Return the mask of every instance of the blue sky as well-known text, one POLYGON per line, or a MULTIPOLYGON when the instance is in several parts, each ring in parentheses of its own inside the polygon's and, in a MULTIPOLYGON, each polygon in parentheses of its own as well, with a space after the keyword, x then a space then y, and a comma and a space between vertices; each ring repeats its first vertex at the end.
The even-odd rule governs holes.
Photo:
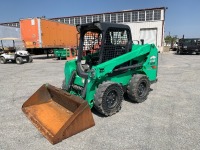
POLYGON ((160 7, 168 7, 166 14, 165 35, 169 34, 173 36, 176 35, 180 38, 183 34, 187 37, 200 37, 200 0, 32 0, 34 1, 26 0, 7 0, 5 1, 1 1, 0 8, 1 15, 0 20, 1 23, 6 22, 10 22, 17 21, 21 18, 36 17, 46 16, 46 18, 61 17, 68 16, 83 15, 99 13, 118 11, 132 9, 138 9, 160 7))

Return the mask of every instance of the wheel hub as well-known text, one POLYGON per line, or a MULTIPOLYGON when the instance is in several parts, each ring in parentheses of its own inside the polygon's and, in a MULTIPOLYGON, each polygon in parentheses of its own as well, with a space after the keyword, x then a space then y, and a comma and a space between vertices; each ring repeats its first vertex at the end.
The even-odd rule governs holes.
POLYGON ((141 82, 139 85, 138 90, 138 94, 139 96, 143 96, 145 94, 146 90, 146 86, 145 82, 141 82))
POLYGON ((112 108, 115 107, 116 103, 117 105, 117 95, 116 91, 112 90, 114 91, 111 91, 107 94, 106 99, 106 101, 108 108, 112 108))

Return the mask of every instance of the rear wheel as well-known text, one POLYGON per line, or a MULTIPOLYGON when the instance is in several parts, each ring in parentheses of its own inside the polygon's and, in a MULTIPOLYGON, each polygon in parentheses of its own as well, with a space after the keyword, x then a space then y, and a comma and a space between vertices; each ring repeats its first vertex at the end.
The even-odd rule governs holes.
POLYGON ((127 87, 127 92, 128 96, 132 102, 133 101, 134 101, 138 103, 144 102, 146 100, 150 90, 150 83, 147 77, 148 76, 146 76, 142 74, 136 74, 135 76, 134 74, 130 81, 128 86, 127 87))
POLYGON ((94 107, 102 114, 106 116, 110 116, 118 112, 121 108, 121 106, 123 98, 123 92, 122 88, 119 84, 108 81, 109 82, 103 82, 103 83, 99 85, 94 98, 94 107))
POLYGON ((7 62, 5 58, 4 57, 0 57, 0 62, 1 64, 5 64, 7 62))
POLYGON ((52 49, 48 49, 50 50, 47 50, 49 54, 53 54, 54 52, 54 50, 52 49))
POLYGON ((23 61, 22 57, 17 57, 16 60, 17 65, 18 64, 22 64, 23 62, 23 61))
POLYGON ((30 55, 28 58, 28 62, 31 63, 33 62, 33 59, 30 55))

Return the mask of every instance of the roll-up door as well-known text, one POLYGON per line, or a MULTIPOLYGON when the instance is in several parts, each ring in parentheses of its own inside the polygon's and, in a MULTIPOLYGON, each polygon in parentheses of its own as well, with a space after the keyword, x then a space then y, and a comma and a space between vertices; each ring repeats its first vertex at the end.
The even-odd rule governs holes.
POLYGON ((157 47, 157 29, 155 28, 142 28, 144 29, 140 29, 140 39, 144 39, 144 43, 147 44, 145 43, 151 44, 155 44, 157 47))

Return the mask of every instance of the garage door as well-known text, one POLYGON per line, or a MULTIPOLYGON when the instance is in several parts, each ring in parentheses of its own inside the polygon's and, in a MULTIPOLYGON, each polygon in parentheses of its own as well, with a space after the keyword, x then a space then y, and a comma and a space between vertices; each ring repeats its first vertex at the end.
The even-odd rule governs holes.
POLYGON ((140 39, 144 39, 144 43, 146 44, 146 43, 150 44, 154 44, 157 45, 157 29, 152 29, 147 28, 143 29, 140 29, 140 39))

